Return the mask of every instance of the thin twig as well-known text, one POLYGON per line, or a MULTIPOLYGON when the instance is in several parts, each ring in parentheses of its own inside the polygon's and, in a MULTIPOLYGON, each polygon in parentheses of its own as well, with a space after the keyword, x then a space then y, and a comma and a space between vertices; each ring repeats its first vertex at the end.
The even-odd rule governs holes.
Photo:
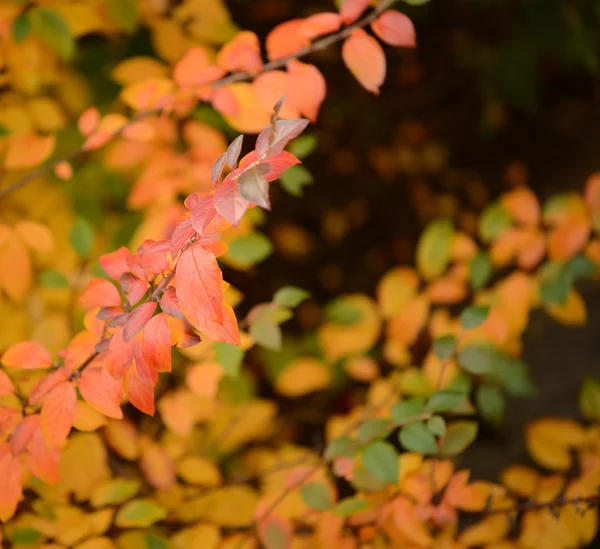
MULTIPOLYGON (((288 62, 304 57, 314 52, 322 50, 346 38, 356 29, 365 27, 375 20, 380 14, 398 0, 383 0, 377 7, 362 19, 339 31, 314 42, 309 46, 304 47, 292 54, 269 62, 263 65, 261 71, 256 74, 252 74, 245 72, 235 72, 213 83, 211 88, 216 89, 233 83, 252 80, 263 73, 285 67, 288 62)), ((14 183, 0 190, 0 199, 4 198, 33 180, 51 171, 61 162, 70 161, 82 154, 86 150, 82 147, 60 156, 30 171, 14 183)), ((119 129, 112 134, 103 146, 122 134, 133 124, 148 117, 163 112, 161 107, 141 111, 119 129)))

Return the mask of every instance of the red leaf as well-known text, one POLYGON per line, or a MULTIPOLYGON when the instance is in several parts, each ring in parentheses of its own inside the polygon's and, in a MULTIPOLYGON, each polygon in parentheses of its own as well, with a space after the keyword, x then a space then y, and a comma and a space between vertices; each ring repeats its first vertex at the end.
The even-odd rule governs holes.
POLYGON ((33 436, 27 448, 26 464, 31 473, 47 484, 54 484, 60 480, 59 463, 60 454, 58 449, 47 447, 40 427, 34 431, 33 436))
POLYGON ((81 303, 85 306, 90 307, 117 307, 121 305, 121 298, 118 289, 110 281, 99 278, 91 280, 90 282, 80 298, 81 303))
POLYGON ((74 385, 70 382, 63 382, 53 389, 44 399, 41 411, 41 428, 48 447, 52 448, 57 447, 66 439, 72 427, 75 415, 77 397, 74 385))
POLYGON ((257 138, 256 145, 256 151, 259 156, 265 154, 270 157, 279 155, 291 140, 301 134, 309 123, 309 120, 301 118, 292 120, 276 120, 274 133, 271 125, 264 129, 257 138))
POLYGON ((149 301, 138 306, 130 315, 123 328, 123 336, 125 341, 128 341, 135 337, 144 327, 151 318, 157 306, 157 303, 153 301, 149 301))
POLYGON ((170 239, 170 250, 171 256, 174 261, 179 253, 195 234, 196 230, 192 225, 192 220, 187 219, 177 225, 170 239))
POLYGON ((344 0, 340 9, 340 13, 344 24, 348 25, 355 22, 360 16, 364 13, 371 3, 371 0, 344 0))
POLYGON ((85 368, 79 381, 79 389, 84 400, 93 408, 97 411, 109 417, 117 419, 122 419, 123 415, 120 405, 122 393, 122 379, 114 379, 104 367, 98 367, 94 368, 85 368))
MULTIPOLYGON (((289 168, 300 163, 300 161, 294 155, 289 152, 284 150, 276 156, 270 157, 265 161, 260 164, 260 166, 269 166, 269 171, 263 175, 265 180, 269 182, 276 180, 289 168)), ((257 160, 257 155, 256 151, 253 151, 245 156, 239 165, 243 168, 257 160)))
POLYGON ((152 318, 147 324, 144 330, 142 344, 143 354, 144 358, 151 368, 158 372, 171 372, 171 347, 170 332, 166 318, 165 313, 160 313, 152 318))
POLYGON ((141 411, 149 415, 153 416, 155 412, 154 399, 154 385, 148 380, 140 376, 136 368, 128 368, 124 381, 125 391, 128 399, 131 404, 141 411))
POLYGON ((201 234, 204 233, 208 226, 217 218, 218 214, 214 202, 214 195, 209 195, 199 200, 192 210, 191 222, 196 232, 201 234))
POLYGON ((115 280, 118 280, 121 275, 129 270, 128 261, 132 254, 126 247, 122 247, 113 252, 100 256, 99 261, 102 268, 109 276, 115 280))
POLYGON ((173 286, 169 286, 164 293, 159 302, 162 310, 168 315, 174 318, 183 319, 184 315, 179 305, 179 301, 176 294, 176 290, 173 286))
POLYGON ((341 15, 333 12, 323 12, 307 17, 304 21, 301 28, 301 33, 309 39, 311 40, 322 35, 333 33, 340 29, 342 22, 341 15))
POLYGON ((5 443, 0 446, 0 521, 5 522, 13 516, 15 512, 22 495, 22 467, 19 458, 13 457, 9 444, 5 443))
POLYGON ((37 429, 40 429, 40 415, 38 414, 28 416, 24 417, 14 430, 12 434, 10 442, 12 451, 15 456, 20 455, 27 447, 31 441, 37 429))
POLYGON ((321 105, 325 98, 326 94, 326 85, 324 77, 321 73, 314 65, 306 64, 296 60, 293 60, 288 63, 287 67, 289 75, 287 97, 291 105, 298 110, 301 115, 305 116, 314 122, 317 118, 321 105))
POLYGON ((8 375, 4 371, 0 370, 0 396, 10 395, 14 393, 14 387, 12 381, 8 375))
POLYGON ((71 374, 71 370, 68 368, 61 368, 56 370, 42 378, 33 386, 29 393, 29 405, 37 405, 55 388, 66 380, 71 374))
POLYGON ((119 278, 120 284, 130 306, 132 306, 139 302, 146 292, 148 288, 148 282, 128 272, 125 272, 119 278))
POLYGON ((361 29, 354 29, 349 37, 345 41, 342 48, 342 55, 344 62, 350 71, 364 88, 377 95, 380 87, 384 82, 386 74, 386 61, 384 52, 377 40, 361 29))
POLYGON ((402 47, 416 47, 416 35, 414 25, 408 16, 395 10, 386 10, 371 24, 371 28, 380 39, 391 46, 402 47))
POLYGON ((6 367, 23 369, 27 370, 49 368, 52 364, 52 358, 49 352, 39 343, 31 341, 24 341, 15 344, 8 348, 2 356, 1 362, 6 367))
POLYGON ((302 31, 304 23, 304 19, 295 19, 284 22, 277 26, 267 35, 266 42, 267 53, 270 60, 278 59, 297 52, 303 48, 310 46, 310 41, 302 31))
POLYGON ((236 181, 228 176, 220 186, 216 190, 214 196, 214 204, 216 209, 223 218, 236 227, 246 211, 250 207, 250 202, 243 197, 240 192, 236 181))
POLYGON ((181 307, 187 319, 194 327, 214 340, 236 343, 240 340, 234 315, 232 322, 231 316, 223 300, 222 275, 215 258, 212 253, 199 244, 194 244, 183 252, 176 269, 177 293, 181 307))

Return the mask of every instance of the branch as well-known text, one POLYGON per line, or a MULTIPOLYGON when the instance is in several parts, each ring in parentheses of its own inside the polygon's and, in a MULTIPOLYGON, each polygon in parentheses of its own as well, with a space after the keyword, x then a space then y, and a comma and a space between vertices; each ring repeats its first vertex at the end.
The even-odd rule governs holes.
MULTIPOLYGON (((337 32, 316 41, 309 46, 303 48, 294 53, 282 58, 271 61, 265 64, 259 73, 253 75, 246 72, 235 72, 213 83, 211 88, 216 89, 236 82, 249 81, 263 73, 285 67, 288 62, 304 57, 314 52, 322 50, 346 38, 356 29, 365 27, 375 20, 380 14, 398 0, 382 0, 377 7, 362 19, 347 27, 337 32)), ((38 177, 50 172, 61 162, 70 161, 82 154, 84 150, 83 146, 50 161, 34 169, 12 184, 0 190, 0 200, 6 197, 38 177)), ((152 115, 160 114, 162 108, 155 108, 138 112, 134 117, 118 130, 114 132, 103 146, 120 136, 133 124, 152 115)))

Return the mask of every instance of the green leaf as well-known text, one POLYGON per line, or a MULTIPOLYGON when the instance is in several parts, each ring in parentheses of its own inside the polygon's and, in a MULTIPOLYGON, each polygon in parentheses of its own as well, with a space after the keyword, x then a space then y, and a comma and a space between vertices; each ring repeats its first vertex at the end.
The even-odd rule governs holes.
POLYGON ((439 416, 433 416, 428 420, 426 424, 427 428, 433 435, 438 436, 443 436, 446 431, 446 423, 443 417, 439 416))
POLYGON ((432 346, 433 351, 437 357, 441 360, 445 360, 451 357, 455 351, 457 341, 455 336, 451 334, 448 334, 435 339, 432 346))
POLYGON ((318 511, 325 511, 330 509, 333 507, 334 503, 330 490, 323 484, 316 482, 311 482, 301 487, 300 494, 304 502, 311 508, 318 511))
POLYGON ((474 329, 484 323, 488 316, 490 308, 486 305, 473 305, 463 310, 460 316, 460 321, 463 328, 468 329, 474 329))
POLYGON ((470 284, 473 291, 479 290, 487 285, 493 273, 493 266, 488 254, 484 251, 480 251, 470 262, 470 284))
POLYGON ((454 231, 452 222, 448 220, 436 220, 429 223, 425 229, 417 244, 416 257, 417 268, 426 280, 432 280, 443 274, 447 267, 450 260, 451 244, 454 231))
POLYGON ((168 549, 168 545, 166 541, 152 534, 146 534, 145 539, 145 543, 146 549, 168 549))
POLYGON ((10 537, 11 541, 14 545, 28 545, 33 544, 41 540, 42 536, 42 532, 32 528, 24 527, 15 529, 10 537))
POLYGON ((55 270, 45 270, 40 273, 40 281, 43 286, 50 288, 65 288, 69 286, 68 281, 64 275, 60 272, 55 270))
POLYGON ((596 266, 589 258, 580 254, 572 258, 566 265, 566 270, 573 280, 584 278, 590 278, 598 274, 596 266))
POLYGON ((472 390, 473 382, 472 377, 461 371, 447 386, 447 390, 456 391, 461 392, 468 396, 472 390))
POLYGON ((277 304, 286 307, 295 308, 304 301, 310 298, 311 294, 307 291, 297 287, 291 286, 285 286, 277 291, 274 296, 273 301, 277 304))
POLYGON ((478 429, 478 424, 473 421, 459 421, 449 425, 447 428, 446 434, 442 440, 441 453, 446 456, 454 456, 463 452, 476 438, 478 429))
POLYGON ((3 137, 7 136, 11 134, 11 130, 5 126, 0 124, 0 137, 3 137))
POLYGON ((496 239, 512 226, 512 219, 510 214, 500 202, 497 202, 487 207, 483 212, 480 218, 479 227, 479 235, 484 242, 489 243, 496 239))
POLYGON ((152 500, 148 499, 136 499, 125 504, 118 512, 115 519, 115 525, 121 528, 134 528, 138 527, 142 528, 147 527, 163 519, 167 516, 167 512, 166 508, 152 500))
POLYGON ((244 352, 241 347, 227 343, 221 342, 215 342, 213 346, 215 350, 215 354, 218 362, 222 365, 227 375, 236 378, 239 374, 240 368, 243 360, 244 352))
POLYGON ((35 7, 29 11, 29 16, 32 32, 57 53, 62 59, 67 60, 73 57, 75 50, 75 43, 68 25, 61 15, 55 11, 51 9, 43 7, 35 7))
POLYGON ((310 155, 316 148, 318 144, 318 140, 316 134, 304 134, 291 141, 288 147, 289 152, 301 160, 310 155))
POLYGON ((349 517, 357 513, 365 510, 371 507, 371 503, 366 500, 356 496, 354 497, 350 497, 340 501, 335 507, 334 512, 337 515, 343 517, 349 517))
POLYGON ((400 431, 399 440, 403 447, 410 451, 426 454, 437 454, 438 450, 436 439, 434 436, 423 422, 415 422, 406 426, 400 431))
POLYGON ((91 505, 96 508, 112 505, 117 505, 130 499, 138 493, 142 483, 134 479, 116 478, 112 480, 101 484, 92 492, 90 499, 91 505))
POLYGON ((327 321, 343 325, 352 325, 361 321, 362 317, 362 311, 342 297, 329 303, 324 310, 325 317, 327 321))
POLYGON ((18 43, 25 39, 30 34, 31 26, 27 12, 23 12, 13 21, 11 31, 13 40, 18 43))
POLYGON ((491 372, 494 368, 494 363, 497 353, 493 347, 481 345, 471 345, 461 350, 458 354, 458 364, 466 371, 475 375, 482 375, 491 372))
POLYGON ((273 250, 273 244, 264 234, 257 232, 253 232, 242 236, 231 242, 227 251, 225 257, 241 267, 250 267, 262 261, 272 254, 273 250))
POLYGON ((520 359, 518 359, 497 355, 495 359, 495 363, 493 371, 486 375, 486 378, 499 384, 510 394, 514 396, 525 397, 533 396, 535 393, 535 386, 531 378, 528 365, 520 359))
POLYGON ((356 451, 358 447, 356 442, 347 437, 340 437, 329 442, 326 452, 326 458, 329 460, 334 459, 338 457, 349 457, 353 455, 356 451))
POLYGON ((425 410, 425 403, 424 399, 419 397, 401 401, 394 405, 391 411, 391 420, 397 425, 402 425, 414 420, 415 420, 423 414, 425 410))
POLYGON ((579 397, 579 406, 581 414, 585 419, 592 420, 596 420, 600 419, 600 382, 593 378, 587 377, 584 380, 579 397))
POLYGON ((565 303, 572 286, 572 277, 562 265, 552 263, 545 266, 541 271, 540 296, 543 303, 547 305, 557 304, 561 305, 565 303))
POLYGON ((362 463, 369 474, 381 480, 391 484, 397 483, 399 472, 399 458, 396 450, 390 443, 382 441, 376 441, 367 446, 362 453, 362 463))
POLYGON ((479 411, 482 417, 491 424, 497 426, 502 422, 505 411, 505 399, 500 389, 492 386, 482 385, 477 388, 475 395, 475 400, 479 411))
POLYGON ((314 178, 307 168, 302 165, 295 165, 286 170, 279 178, 282 186, 286 192, 297 197, 302 196, 304 187, 310 185, 314 182, 314 178))
POLYGON ((94 241, 94 231, 89 221, 82 217, 78 217, 75 222, 70 232, 69 239, 72 246, 79 256, 86 258, 90 254, 94 241))
POLYGON ((110 18, 117 24, 119 28, 129 33, 133 33, 138 27, 140 14, 137 4, 134 0, 106 0, 107 9, 110 18))
POLYGON ((252 322, 250 326, 249 332, 257 344, 268 349, 276 351, 281 350, 282 337, 281 329, 272 316, 265 315, 252 322))
POLYGON ((393 424, 388 420, 380 418, 364 421, 359 427, 357 435, 357 439, 361 444, 375 439, 381 439, 386 438, 393 429, 393 424))
POLYGON ((442 390, 433 394, 426 406, 426 411, 431 411, 437 413, 447 412, 453 410, 467 398, 463 392, 446 390, 442 390))

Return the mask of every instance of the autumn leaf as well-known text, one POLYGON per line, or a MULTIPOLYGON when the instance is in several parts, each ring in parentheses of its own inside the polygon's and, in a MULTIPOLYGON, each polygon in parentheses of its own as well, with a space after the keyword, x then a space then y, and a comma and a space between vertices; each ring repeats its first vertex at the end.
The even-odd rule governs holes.
POLYGON ((121 304, 121 298, 118 289, 108 280, 98 278, 90 281, 80 298, 81 303, 87 307, 119 307, 121 304))
POLYGON ((78 386, 84 400, 93 408, 99 412, 116 419, 122 419, 123 413, 120 406, 122 393, 122 380, 115 379, 108 373, 104 367, 96 367, 92 368, 88 367, 82 373, 78 386))
POLYGON ((19 501, 22 495, 22 468, 20 460, 13 456, 9 445, 6 443, 0 445, 0 521, 7 522, 14 514, 19 501))
POLYGON ((75 415, 77 397, 73 383, 65 381, 54 388, 44 399, 41 411, 41 426, 44 437, 49 447, 57 447, 66 439, 72 427, 75 415))
POLYGON ((5 367, 23 369, 27 370, 34 369, 42 369, 51 367, 52 363, 52 358, 49 352, 43 346, 36 342, 32 341, 24 341, 15 344, 8 348, 2 356, 1 362, 5 367))
POLYGON ((302 115, 315 122, 318 116, 321 105, 325 98, 326 94, 326 85, 324 77, 318 69, 313 65, 300 62, 296 60, 292 60, 287 65, 288 72, 287 89, 286 97, 290 104, 302 115))
POLYGON ((304 21, 301 19, 294 19, 284 22, 272 29, 266 38, 266 47, 268 56, 270 60, 274 60, 282 58, 294 53, 310 45, 310 39, 302 32, 304 21))
POLYGON ((226 70, 230 72, 240 71, 252 74, 257 74, 262 68, 263 64, 260 52, 260 43, 258 37, 254 32, 246 31, 241 31, 233 39, 222 47, 217 56, 217 63, 226 70))
POLYGON ((371 3, 371 0, 343 0, 341 6, 340 10, 340 14, 342 18, 343 23, 346 25, 353 23, 364 13, 371 3))
POLYGON ((33 168, 48 159, 55 147, 55 143, 56 139, 54 135, 49 135, 45 136, 30 134, 13 134, 8 139, 8 147, 4 161, 4 167, 9 170, 13 170, 33 168))
POLYGON ((369 35, 362 29, 354 29, 349 37, 345 41, 342 48, 342 54, 343 60, 350 71, 364 88, 378 96, 379 90, 385 79, 386 73, 386 62, 385 55, 380 45, 375 38, 369 35))
POLYGON ((401 47, 416 47, 416 36, 414 26, 409 17, 404 14, 394 10, 386 10, 371 24, 371 28, 378 37, 386 43, 392 46, 401 47))

